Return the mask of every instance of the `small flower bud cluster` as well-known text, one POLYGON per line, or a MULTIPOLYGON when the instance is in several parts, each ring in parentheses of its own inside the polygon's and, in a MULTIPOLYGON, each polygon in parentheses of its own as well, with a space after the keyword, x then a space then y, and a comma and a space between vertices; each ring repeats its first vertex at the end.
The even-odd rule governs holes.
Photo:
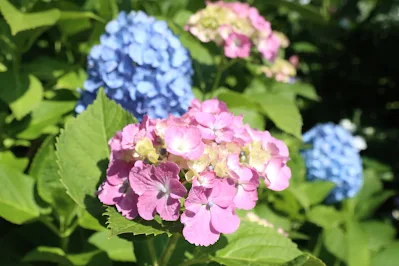
POLYGON ((286 144, 270 135, 268 131, 258 131, 243 123, 243 116, 234 116, 227 108, 225 104, 215 99, 202 102, 193 100, 187 113, 179 118, 172 116, 166 119, 153 120, 145 117, 141 123, 128 125, 115 135, 109 142, 111 150, 110 160, 106 179, 99 189, 98 196, 101 202, 108 205, 115 205, 119 212, 129 220, 139 216, 145 220, 152 220, 157 213, 162 220, 173 221, 180 220, 184 225, 183 234, 187 241, 196 245, 209 246, 219 239, 220 233, 233 233, 239 227, 240 221, 234 210, 239 209, 249 210, 255 207, 258 198, 257 189, 262 180, 269 189, 279 191, 288 188, 291 172, 287 165, 289 154, 286 144), (184 198, 184 210, 181 215, 181 202, 184 198))
POLYGON ((232 58, 247 58, 250 54, 252 46, 255 46, 265 59, 272 61, 276 58, 280 45, 280 38, 272 31, 270 22, 266 21, 259 13, 257 9, 248 5, 247 3, 235 2, 227 2, 220 1, 216 2, 207 2, 206 8, 199 11, 190 17, 186 25, 185 29, 195 36, 203 42, 208 42, 213 41, 217 44, 224 47, 224 52, 227 57, 232 58))

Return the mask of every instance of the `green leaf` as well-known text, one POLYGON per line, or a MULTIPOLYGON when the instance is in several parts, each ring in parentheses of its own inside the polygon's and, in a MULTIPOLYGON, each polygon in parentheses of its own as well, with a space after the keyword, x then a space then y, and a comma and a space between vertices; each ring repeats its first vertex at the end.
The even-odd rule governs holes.
POLYGON ((388 247, 382 251, 378 253, 372 257, 371 265, 374 266, 397 266, 399 259, 399 251, 398 253, 399 247, 399 241, 397 241, 393 243, 388 247))
POLYGON ((140 218, 137 218, 133 220, 129 220, 116 211, 114 207, 108 207, 104 215, 107 216, 107 223, 111 233, 111 236, 115 236, 121 234, 127 233, 131 233, 134 235, 154 235, 154 236, 166 233, 169 237, 173 232, 180 232, 182 228, 182 225, 179 221, 175 222, 167 222, 157 219, 151 221, 147 221, 140 218))
POLYGON ((246 221, 242 221, 240 227, 235 233, 223 236, 227 238, 227 245, 216 251, 215 255, 211 259, 226 266, 245 265, 249 265, 253 266, 258 265, 281 265, 294 259, 301 254, 296 245, 289 239, 278 233, 275 229, 263 227, 262 225, 246 221))
POLYGON ((346 261, 347 256, 346 237, 342 229, 337 227, 332 227, 334 228, 325 229, 324 232, 324 244, 326 248, 329 252, 343 261, 346 261))
POLYGON ((347 229, 347 243, 346 245, 348 249, 348 255, 347 262, 348 266, 355 266, 362 265, 366 266, 370 265, 370 255, 368 247, 368 243, 367 236, 362 229, 357 221, 356 222, 353 218, 349 218, 346 225, 347 229))
POLYGON ((368 241, 368 246, 369 250, 376 252, 383 248, 388 246, 392 242, 394 241, 396 232, 394 228, 389 224, 381 222, 375 221, 368 221, 360 224, 362 231, 366 233, 368 241))
POLYGON ((265 125, 264 116, 255 111, 251 110, 246 109, 248 108, 238 107, 233 107, 228 109, 236 115, 243 115, 243 122, 248 124, 253 128, 260 129, 258 130, 263 130, 265 129, 265 125))
POLYGON ((30 171, 30 175, 36 178, 38 193, 41 198, 52 206, 57 213, 66 221, 68 225, 75 212, 76 206, 75 202, 68 196, 64 187, 61 183, 58 171, 58 167, 56 162, 55 149, 54 144, 56 139, 52 136, 49 136, 43 143, 36 155, 32 163, 30 171))
POLYGON ((302 83, 298 82, 299 83, 291 84, 295 86, 293 86, 293 91, 298 95, 302 96, 311 100, 318 101, 320 100, 320 98, 317 93, 314 87, 310 84, 306 83, 302 83))
POLYGON ((311 43, 307 42, 296 42, 292 44, 291 47, 296 53, 318 53, 319 51, 318 47, 311 43))
POLYGON ((87 110, 68 123, 65 128, 61 133, 57 141, 57 161, 62 182, 71 198, 81 207, 88 209, 95 206, 100 206, 98 199, 95 197, 95 193, 105 174, 110 153, 108 146, 108 142, 115 134, 119 130, 128 124, 135 122, 131 115, 112 100, 108 99, 102 90, 100 90, 96 99, 93 104, 89 106, 87 110))
POLYGON ((251 93, 251 98, 259 103, 264 113, 274 122, 277 127, 286 132, 291 134, 300 139, 301 139, 302 119, 301 115, 295 101, 283 96, 283 95, 267 93, 251 93))
POLYGON ((79 218, 78 222, 79 226, 83 227, 83 228, 95 231, 106 231, 107 229, 96 219, 85 210, 83 209, 81 209, 78 213, 79 218))
POLYGON ((343 222, 343 217, 342 213, 338 212, 334 207, 330 206, 319 205, 310 209, 310 210, 307 215, 309 221, 320 226, 321 227, 326 229, 338 226, 343 222))
POLYGON ((5 0, 0 0, 0 10, 11 29, 12 34, 15 35, 19 32, 44 26, 49 26, 53 25, 57 22, 60 17, 60 11, 56 9, 51 9, 46 11, 31 13, 26 14, 21 12, 12 5, 9 1, 5 0))
POLYGON ((37 108, 32 112, 32 118, 27 128, 18 134, 17 137, 19 138, 32 140, 38 138, 49 126, 53 126, 59 122, 64 114, 71 112, 74 108, 76 103, 73 101, 48 101, 46 100, 41 102, 37 108))
POLYGON ((67 258, 65 253, 62 249, 54 247, 39 246, 34 250, 25 255, 22 260, 26 262, 46 262, 57 263, 58 265, 67 266, 74 266, 74 264, 67 258))
POLYGON ((318 258, 317 258, 310 254, 306 254, 306 255, 308 258, 308 260, 301 266, 326 266, 326 265, 323 261, 318 258))
POLYGON ((95 246, 99 249, 105 251, 108 255, 110 259, 117 261, 135 262, 136 260, 134 255, 133 246, 133 242, 120 238, 116 236, 112 237, 109 237, 109 232, 98 232, 94 234, 89 238, 89 243, 95 246))
POLYGON ((0 99, 1 99, 10 105, 10 108, 17 119, 20 120, 26 115, 39 106, 43 96, 43 89, 42 85, 38 79, 32 75, 27 76, 21 75, 16 76, 10 72, 4 72, 0 74, 0 80, 2 80, 0 87, 0 99))
POLYGON ((7 165, 0 163, 0 216, 9 221, 16 224, 20 224, 36 218, 39 216, 39 209, 34 199, 34 179, 18 171, 7 165))
POLYGON ((0 162, 1 162, 6 165, 19 171, 22 172, 24 171, 29 162, 29 159, 27 158, 19 158, 15 157, 13 153, 10 151, 3 151, 5 152, 0 152, 0 162))
POLYGON ((222 89, 214 93, 218 94, 217 95, 217 98, 222 101, 226 103, 229 108, 243 108, 251 110, 258 110, 259 108, 257 103, 249 97, 246 95, 233 91, 231 91, 227 89, 222 89))
POLYGON ((105 252, 97 250, 93 251, 91 251, 83 253, 77 254, 70 254, 66 257, 76 266, 112 266, 112 262, 108 257, 108 256, 105 252))
POLYGON ((311 205, 317 204, 321 202, 326 198, 329 193, 336 185, 335 183, 326 181, 317 181, 313 182, 308 182, 300 184, 299 188, 303 193, 307 195, 309 202, 310 206, 311 205))
POLYGON ((72 71, 67 73, 57 80, 57 84, 55 86, 56 89, 69 89, 74 91, 78 89, 83 87, 83 84, 86 79, 87 75, 83 69, 79 69, 79 71, 72 71))
POLYGON ((257 204, 254 210, 257 215, 262 218, 267 220, 269 222, 276 226, 276 229, 280 227, 287 231, 289 231, 291 222, 290 221, 287 217, 281 216, 272 211, 266 204, 259 204, 261 203, 257 204))

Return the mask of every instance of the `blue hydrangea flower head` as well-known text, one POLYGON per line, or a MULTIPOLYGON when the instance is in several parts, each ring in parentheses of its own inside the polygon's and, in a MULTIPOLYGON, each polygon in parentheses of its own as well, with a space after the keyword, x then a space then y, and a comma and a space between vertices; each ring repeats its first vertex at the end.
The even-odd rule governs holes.
POLYGON ((193 73, 191 58, 187 49, 183 47, 178 38, 172 32, 164 21, 159 21, 141 11, 133 11, 128 14, 122 11, 115 20, 109 22, 106 26, 106 33, 100 37, 100 44, 93 47, 88 57, 88 77, 84 84, 85 90, 81 90, 81 97, 75 109, 77 113, 82 112, 96 98, 96 94, 99 88, 103 87, 107 96, 114 100, 140 120, 146 113, 151 118, 167 118, 169 113, 179 117, 186 112, 193 97, 191 89, 191 77, 193 73))
POLYGON ((360 189, 363 183, 362 162, 359 152, 355 147, 353 136, 347 130, 340 126, 331 123, 317 125, 303 135, 303 140, 305 144, 309 144, 313 147, 301 151, 301 154, 304 159, 307 170, 307 177, 308 181, 323 180, 334 182, 336 186, 331 192, 325 201, 328 203, 338 202, 351 197, 355 196, 360 189))

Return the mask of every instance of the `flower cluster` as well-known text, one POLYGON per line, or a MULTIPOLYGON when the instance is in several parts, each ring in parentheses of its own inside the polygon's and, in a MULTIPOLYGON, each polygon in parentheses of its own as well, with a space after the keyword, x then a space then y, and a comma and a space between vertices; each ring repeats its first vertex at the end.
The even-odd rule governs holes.
POLYGON ((164 21, 158 21, 154 18, 147 15, 141 11, 136 12, 132 11, 128 14, 124 12, 120 13, 117 18, 106 25, 106 33, 102 35, 100 39, 101 43, 93 47, 88 57, 88 78, 84 84, 85 89, 82 93, 81 98, 75 109, 77 113, 82 112, 95 99, 98 88, 103 87, 107 96, 120 104, 137 118, 141 120, 145 114, 152 118, 165 118, 170 114, 179 116, 186 112, 193 97, 191 89, 191 77, 193 73, 190 55, 187 49, 183 47, 178 38, 173 34, 164 21))
POLYGON ((202 102, 193 99, 188 112, 180 118, 172 116, 166 119, 151 120, 146 116, 140 124, 130 124, 117 133, 109 142, 111 149, 110 161, 105 182, 99 187, 98 196, 103 204, 114 205, 127 219, 134 219, 137 215, 146 220, 152 220, 157 213, 165 221, 175 221, 179 219, 184 224, 183 235, 191 244, 207 246, 216 242, 222 232, 226 234, 236 231, 241 221, 234 211, 238 209, 250 210, 255 207, 258 198, 257 191, 261 179, 269 189, 279 191, 288 187, 291 172, 286 163, 289 159, 288 148, 283 142, 272 137, 268 131, 262 132, 251 128, 242 122, 242 116, 235 116, 229 112, 225 104, 215 99, 202 102), (184 211, 180 217, 181 199, 184 199, 184 211))
POLYGON ((227 57, 232 58, 245 58, 249 56, 251 51, 252 46, 255 46, 265 59, 272 61, 276 58, 280 45, 280 39, 272 30, 270 22, 266 21, 259 13, 257 9, 248 5, 247 3, 217 1, 219 2, 207 2, 206 8, 199 11, 190 17, 186 25, 185 29, 195 36, 203 42, 208 42, 213 41, 217 44, 224 47, 224 52, 227 57))
POLYGON ((295 81, 296 73, 297 75, 296 69, 293 64, 286 60, 277 57, 273 64, 269 66, 261 66, 260 69, 268 78, 274 78, 277 82, 290 83, 294 83, 295 81))
POLYGON ((336 186, 325 200, 329 203, 339 202, 346 198, 353 197, 360 189, 363 183, 362 172, 362 162, 358 151, 354 145, 354 138, 349 132, 340 126, 332 123, 320 124, 316 126, 303 135, 304 144, 311 144, 312 147, 301 152, 303 158, 304 158, 307 170, 307 176, 310 181, 319 180, 324 180, 334 182, 336 186))

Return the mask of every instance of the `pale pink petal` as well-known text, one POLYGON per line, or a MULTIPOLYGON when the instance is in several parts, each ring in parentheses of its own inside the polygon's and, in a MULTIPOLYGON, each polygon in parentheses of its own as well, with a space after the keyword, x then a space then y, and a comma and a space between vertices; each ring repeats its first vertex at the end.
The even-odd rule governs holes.
POLYGON ((229 208, 222 208, 215 204, 211 208, 210 213, 211 211, 211 223, 214 229, 219 232, 223 233, 228 234, 235 232, 238 228, 240 224, 240 220, 238 216, 233 212, 232 208, 228 207, 229 208))
POLYGON ((215 172, 211 171, 207 171, 200 173, 200 177, 195 177, 193 180, 192 186, 201 186, 205 188, 212 188, 217 185, 218 185, 218 183, 215 172))
POLYGON ((187 189, 181 184, 179 180, 174 179, 170 179, 169 182, 169 187, 170 197, 176 199, 183 198, 187 193, 187 189))
POLYGON ((138 201, 137 208, 138 206, 138 212, 141 217, 146 220, 153 220, 156 212, 156 208, 158 203, 158 198, 160 193, 157 191, 146 191, 141 195, 139 196, 138 201))
POLYGON ((195 118, 198 123, 205 127, 211 128, 214 126, 215 120, 215 116, 212 114, 204 112, 198 112, 195 114, 195 118))
POLYGON ((204 143, 201 140, 201 143, 194 149, 189 153, 186 155, 187 159, 191 160, 195 160, 201 157, 202 154, 204 153, 205 147, 204 143))
POLYGON ((208 203, 208 201, 207 197, 210 191, 210 189, 206 189, 203 187, 192 187, 189 192, 189 194, 186 200, 185 201, 185 206, 186 210, 189 210, 196 213, 198 212, 201 206, 208 203))
POLYGON ((201 107, 201 111, 204 112, 208 113, 217 114, 221 112, 227 112, 228 110, 227 105, 223 102, 216 99, 211 99, 203 102, 202 101, 201 107))
POLYGON ((139 130, 139 126, 136 124, 131 124, 123 128, 122 133, 122 140, 121 144, 123 149, 133 149, 135 145, 134 140, 135 142, 135 137, 139 130))
POLYGON ((240 184, 242 185, 244 189, 248 191, 252 191, 257 189, 259 185, 259 177, 257 171, 256 171, 253 169, 248 169, 251 171, 251 175, 252 177, 248 180, 247 178, 243 179, 240 180, 240 184))
POLYGON ((289 181, 291 177, 291 171, 281 159, 274 159, 270 160, 266 168, 266 177, 268 181, 266 184, 270 190, 281 191, 285 189, 289 186, 289 181))
POLYGON ((119 200, 116 204, 117 210, 122 213, 123 216, 130 220, 134 219, 138 214, 137 205, 138 199, 138 195, 133 192, 130 188, 128 188, 125 194, 121 196, 119 200))
POLYGON ((207 127, 201 126, 203 125, 198 125, 198 128, 201 132, 202 138, 208 140, 214 140, 216 137, 215 132, 211 129, 207 127))
POLYGON ((157 204, 156 209, 157 212, 163 220, 170 221, 174 221, 178 220, 179 216, 180 206, 180 202, 178 199, 174 199, 170 197, 164 196, 157 200, 157 204))
POLYGON ((222 207, 228 207, 232 205, 233 204, 233 200, 236 194, 236 188, 233 180, 229 178, 224 178, 222 179, 218 179, 220 183, 213 188, 212 188, 209 197, 208 195, 208 200, 222 207))
POLYGON ((189 243, 201 246, 208 246, 215 243, 219 239, 220 233, 216 231, 212 226, 211 228, 210 219, 210 213, 203 205, 198 212, 199 213, 194 213, 189 211, 185 211, 182 216, 182 220, 185 224, 183 231, 183 236, 189 243))
POLYGON ((226 112, 223 112, 216 116, 216 120, 214 124, 215 131, 216 130, 217 130, 231 126, 234 120, 234 116, 230 113, 226 112))
POLYGON ((237 189, 237 193, 234 199, 234 203, 237 208, 246 210, 250 210, 254 208, 258 199, 257 191, 256 190, 250 191, 246 191, 240 184, 237 189))

